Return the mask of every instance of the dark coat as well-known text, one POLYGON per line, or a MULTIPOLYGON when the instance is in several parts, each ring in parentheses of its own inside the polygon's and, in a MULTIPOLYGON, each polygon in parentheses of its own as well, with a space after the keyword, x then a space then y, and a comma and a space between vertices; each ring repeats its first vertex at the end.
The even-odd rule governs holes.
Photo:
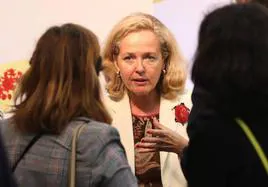
MULTIPOLYGON (((233 115, 228 115, 228 111, 223 111, 217 104, 206 105, 203 98, 208 98, 210 95, 200 88, 195 88, 193 95, 193 106, 188 125, 187 130, 190 139, 188 148, 186 150, 182 162, 182 167, 185 175, 188 181, 189 187, 201 186, 208 187, 268 187, 268 177, 260 160, 255 150, 240 127, 235 121, 233 115)), ((268 115, 258 118, 257 117, 244 119, 247 124, 251 129, 265 152, 266 156, 268 156, 268 115)))

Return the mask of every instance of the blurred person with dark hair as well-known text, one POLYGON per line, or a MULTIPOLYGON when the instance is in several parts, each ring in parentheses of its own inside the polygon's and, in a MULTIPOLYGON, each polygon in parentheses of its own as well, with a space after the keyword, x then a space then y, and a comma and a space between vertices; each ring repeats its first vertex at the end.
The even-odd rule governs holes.
POLYGON ((2 134, 11 163, 12 169, 19 186, 26 187, 46 186, 51 187, 63 187, 68 185, 68 174, 69 160, 73 158, 70 153, 72 147, 71 143, 74 130, 81 125, 85 127, 76 141, 77 146, 76 153, 76 186, 84 187, 93 186, 138 186, 135 177, 132 173, 127 161, 124 149, 120 141, 119 135, 116 129, 110 126, 111 119, 101 99, 100 88, 98 73, 101 67, 100 62, 100 47, 96 35, 84 27, 74 24, 50 27, 40 38, 30 60, 30 68, 23 76, 16 94, 14 114, 11 119, 6 120, 1 126, 2 134))
POLYGON ((267 159, 268 151, 268 118, 267 114, 268 108, 268 10, 258 4, 248 3, 229 5, 218 9, 210 13, 205 17, 200 26, 198 43, 192 71, 192 79, 196 87, 193 96, 193 109, 198 109, 199 111, 195 113, 191 112, 191 120, 188 125, 187 130, 190 139, 188 148, 184 151, 182 164, 184 173, 188 181, 189 187, 201 186, 212 187, 235 187, 239 186, 248 187, 268 187, 267 159), (247 134, 251 131, 256 140, 252 140, 247 134), (244 130, 246 126, 248 130, 244 130))

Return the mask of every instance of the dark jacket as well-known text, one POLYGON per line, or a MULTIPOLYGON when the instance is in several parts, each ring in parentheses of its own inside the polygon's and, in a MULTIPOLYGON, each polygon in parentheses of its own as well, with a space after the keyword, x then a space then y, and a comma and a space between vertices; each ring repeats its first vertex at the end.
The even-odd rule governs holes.
MULTIPOLYGON (((187 129, 190 137, 189 145, 185 152, 182 162, 183 171, 188 181, 189 187, 201 186, 208 187, 260 187, 268 187, 268 177, 260 160, 256 152, 239 125, 235 122, 234 117, 228 115, 228 111, 224 111, 217 105, 208 105, 204 104, 202 98, 208 96, 208 93, 200 88, 196 88, 199 94, 193 95, 193 109, 189 121, 187 129)), ((268 117, 264 116, 259 118, 251 118, 244 119, 253 132, 263 149, 266 155, 268 155, 268 117)))

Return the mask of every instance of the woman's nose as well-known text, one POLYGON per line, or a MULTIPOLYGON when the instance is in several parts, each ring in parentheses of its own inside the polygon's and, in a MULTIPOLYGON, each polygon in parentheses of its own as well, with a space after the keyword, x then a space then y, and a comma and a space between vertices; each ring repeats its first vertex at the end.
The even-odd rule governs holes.
POLYGON ((144 64, 142 59, 138 59, 137 61, 136 70, 138 72, 144 72, 145 70, 144 64))

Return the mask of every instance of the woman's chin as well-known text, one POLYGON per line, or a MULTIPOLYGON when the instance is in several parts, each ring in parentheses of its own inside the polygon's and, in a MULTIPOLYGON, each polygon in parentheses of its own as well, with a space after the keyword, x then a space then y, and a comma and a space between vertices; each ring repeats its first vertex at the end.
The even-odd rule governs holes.
POLYGON ((152 91, 148 90, 144 90, 138 89, 140 90, 136 90, 130 91, 130 93, 136 96, 142 97, 143 95, 143 97, 150 96, 152 93, 152 91))

